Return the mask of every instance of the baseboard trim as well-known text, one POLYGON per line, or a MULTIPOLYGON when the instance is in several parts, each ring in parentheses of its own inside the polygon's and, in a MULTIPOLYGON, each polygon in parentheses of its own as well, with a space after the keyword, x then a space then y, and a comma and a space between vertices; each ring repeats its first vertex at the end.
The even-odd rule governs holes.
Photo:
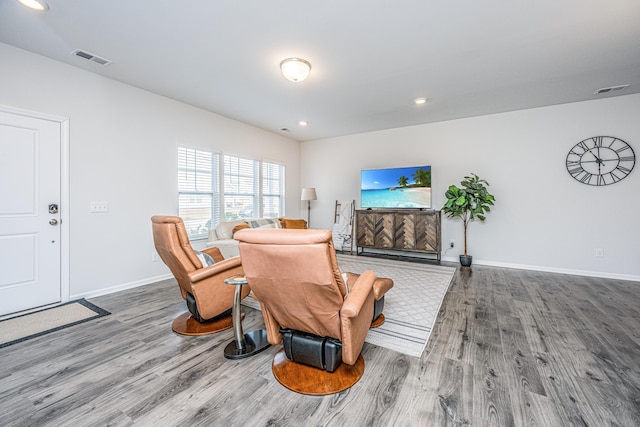
POLYGON ((173 275, 169 274, 165 274, 157 276, 132 282, 122 284, 110 287, 83 293, 80 293, 71 295, 71 300, 83 298, 87 299, 89 298, 93 298, 109 294, 142 286, 173 278, 173 275))
MULTIPOLYGON (((509 268, 526 270, 547 272, 554 273, 574 275, 592 277, 630 281, 640 281, 640 276, 636 275, 630 275, 614 273, 583 270, 579 270, 541 266, 505 263, 482 260, 476 260, 474 257, 473 264, 497 267, 509 268)), ((459 263, 459 257, 443 257, 441 261, 445 261, 459 263)))

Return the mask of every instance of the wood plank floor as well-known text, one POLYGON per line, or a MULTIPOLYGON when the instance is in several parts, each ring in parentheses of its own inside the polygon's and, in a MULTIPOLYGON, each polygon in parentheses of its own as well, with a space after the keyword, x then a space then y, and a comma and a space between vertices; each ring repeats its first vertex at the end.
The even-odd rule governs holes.
MULTIPOLYGON (((248 359, 232 361, 223 358, 223 347, 233 339, 231 330, 207 337, 182 337, 171 332, 170 322, 185 309, 176 284, 170 280, 90 300, 113 314, 0 350, 0 426, 14 426, 292 426, 640 426, 640 283, 480 266, 458 270, 444 302, 428 347, 420 359, 364 344, 365 373, 360 382, 346 392, 326 397, 310 397, 292 393, 274 381, 270 366, 276 347, 248 359)), ((262 327, 261 313, 246 308, 245 331, 262 327)))

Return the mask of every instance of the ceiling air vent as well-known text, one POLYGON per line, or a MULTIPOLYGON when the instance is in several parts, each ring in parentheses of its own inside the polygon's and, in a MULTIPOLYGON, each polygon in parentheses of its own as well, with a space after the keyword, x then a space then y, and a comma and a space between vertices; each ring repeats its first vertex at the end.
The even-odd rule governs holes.
POLYGON ((74 55, 93 62, 100 65, 105 66, 106 66, 112 63, 112 61, 95 55, 85 51, 78 49, 77 49, 72 52, 72 55, 74 55))
POLYGON ((598 89, 594 94, 598 95, 599 94, 604 94, 612 92, 624 90, 626 88, 630 86, 630 84, 624 84, 626 85, 621 85, 610 87, 598 89))

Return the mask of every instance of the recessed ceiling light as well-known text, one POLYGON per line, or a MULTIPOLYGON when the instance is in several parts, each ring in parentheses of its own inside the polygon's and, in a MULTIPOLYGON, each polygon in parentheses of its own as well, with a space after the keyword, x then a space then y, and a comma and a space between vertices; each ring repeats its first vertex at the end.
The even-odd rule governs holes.
POLYGON ((310 123, 307 121, 301 120, 303 121, 299 121, 299 125, 302 126, 306 126, 310 123))
POLYGON ((45 11, 49 10, 49 7, 47 3, 43 0, 18 0, 18 2, 27 7, 34 10, 39 11, 45 11))
POLYGON ((280 63, 281 72, 286 79, 295 82, 299 82, 305 80, 309 76, 311 68, 311 64, 307 61, 303 59, 299 58, 287 58, 280 63))
POLYGON ((427 99, 423 97, 419 98, 414 99, 414 103, 417 105, 421 105, 426 103, 427 101, 427 99))

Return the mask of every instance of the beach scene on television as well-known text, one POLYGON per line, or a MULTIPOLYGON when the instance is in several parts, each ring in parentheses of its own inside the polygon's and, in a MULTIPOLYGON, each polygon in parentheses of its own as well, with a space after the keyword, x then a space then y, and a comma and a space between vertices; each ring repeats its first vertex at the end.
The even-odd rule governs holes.
POLYGON ((431 166, 409 167, 365 170, 361 171, 361 208, 431 208, 431 166))

